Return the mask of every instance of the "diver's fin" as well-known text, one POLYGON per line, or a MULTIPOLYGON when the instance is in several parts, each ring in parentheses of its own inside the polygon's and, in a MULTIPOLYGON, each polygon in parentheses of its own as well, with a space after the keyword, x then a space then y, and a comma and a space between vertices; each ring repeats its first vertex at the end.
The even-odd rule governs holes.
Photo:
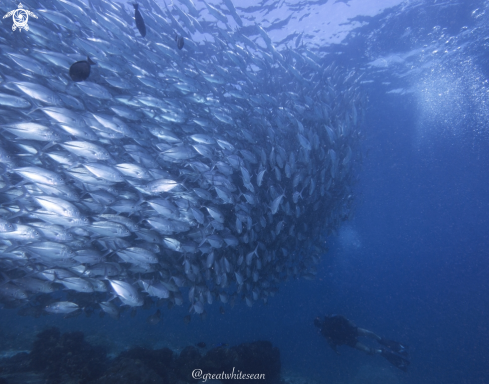
POLYGON ((387 339, 381 338, 381 339, 377 341, 382 345, 397 353, 404 355, 407 355, 407 346, 399 342, 387 339))
POLYGON ((408 365, 409 367, 410 362, 407 358, 391 350, 387 349, 382 349, 381 355, 392 364, 398 368, 404 371, 407 371, 408 365))

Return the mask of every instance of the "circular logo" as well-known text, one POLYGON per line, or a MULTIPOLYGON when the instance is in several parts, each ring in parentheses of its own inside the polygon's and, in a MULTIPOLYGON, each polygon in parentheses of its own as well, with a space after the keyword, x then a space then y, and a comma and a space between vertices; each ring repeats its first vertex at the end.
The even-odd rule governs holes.
POLYGON ((12 30, 14 31, 18 28, 20 32, 23 28, 27 31, 29 30, 28 21, 29 16, 31 16, 35 18, 38 18, 35 14, 28 10, 23 9, 23 5, 19 3, 18 9, 9 12, 3 17, 4 19, 8 17, 12 16, 13 22, 12 30))
POLYGON ((28 13, 23 9, 16 9, 13 15, 13 20, 14 26, 20 29, 24 28, 27 26, 28 20, 28 13))

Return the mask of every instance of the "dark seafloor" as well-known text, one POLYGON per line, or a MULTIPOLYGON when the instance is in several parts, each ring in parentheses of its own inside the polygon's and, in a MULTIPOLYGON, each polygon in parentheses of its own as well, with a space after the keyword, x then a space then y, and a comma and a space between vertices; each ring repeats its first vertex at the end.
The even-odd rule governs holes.
POLYGON ((489 346, 488 309, 488 207, 489 203, 487 94, 488 58, 485 40, 487 2, 438 3, 433 1, 406 8, 400 7, 374 19, 343 47, 340 62, 347 67, 353 61, 368 68, 366 77, 370 103, 366 118, 366 138, 362 145, 367 154, 356 187, 356 215, 330 241, 330 251, 322 261, 315 281, 289 281, 281 286, 279 294, 265 306, 257 305, 251 308, 239 304, 221 316, 218 305, 211 305, 206 322, 195 318, 187 325, 182 320, 187 314, 186 307, 163 311, 163 320, 154 327, 146 323, 146 318, 154 312, 140 311, 132 318, 127 311, 119 320, 80 317, 69 319, 55 317, 19 318, 13 310, 1 310, 1 343, 4 350, 31 350, 35 334, 52 325, 64 331, 84 331, 86 339, 117 353, 134 345, 156 348, 169 347, 176 352, 201 340, 210 345, 224 342, 232 346, 261 339, 269 340, 280 349, 282 376, 322 383, 485 383, 489 381, 487 350, 489 346), (408 373, 396 372, 384 359, 364 355, 343 347, 338 357, 317 334, 311 321, 315 316, 332 312, 344 314, 361 326, 391 338, 401 339, 411 347, 412 363, 408 373), (378 71, 367 64, 378 58, 424 48, 424 52, 415 54, 416 60, 401 60, 378 71), (454 48, 464 46, 461 53, 439 58, 432 48, 444 45, 451 36, 456 36, 454 48), (406 77, 407 68, 424 68, 406 77), (408 38, 401 38, 407 28, 413 29, 408 38), (396 88, 405 90, 399 94, 385 93, 396 88), (464 26, 473 33, 463 35, 464 26))

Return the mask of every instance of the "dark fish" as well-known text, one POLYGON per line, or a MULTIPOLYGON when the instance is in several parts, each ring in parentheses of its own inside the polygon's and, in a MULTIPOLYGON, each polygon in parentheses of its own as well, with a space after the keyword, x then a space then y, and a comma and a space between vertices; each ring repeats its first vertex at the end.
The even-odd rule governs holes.
POLYGON ((85 80, 89 78, 91 65, 95 65, 96 63, 92 61, 88 56, 86 61, 79 61, 70 66, 69 74, 72 80, 76 82, 80 82, 85 80))
POLYGON ((206 343, 204 342, 199 342, 195 344, 197 345, 195 346, 198 346, 200 348, 206 348, 206 343))
POLYGON ((184 40, 183 36, 179 36, 177 35, 175 36, 175 40, 177 43, 177 48, 181 50, 183 48, 184 44, 184 40))
POLYGON ((220 314, 225 314, 225 310, 224 310, 223 306, 220 306, 219 310, 220 312, 220 314))
POLYGON ((191 319, 191 315, 188 315, 183 318, 185 319, 183 319, 185 324, 186 324, 190 323, 191 319))
POLYGON ((136 26, 138 29, 142 37, 145 37, 146 33, 146 28, 145 23, 143 19, 141 14, 138 9, 138 3, 134 4, 133 5, 135 9, 135 16, 136 26))
POLYGON ((158 324, 160 322, 161 318, 161 314, 160 310, 157 310, 156 313, 155 313, 147 318, 147 323, 154 325, 158 324))

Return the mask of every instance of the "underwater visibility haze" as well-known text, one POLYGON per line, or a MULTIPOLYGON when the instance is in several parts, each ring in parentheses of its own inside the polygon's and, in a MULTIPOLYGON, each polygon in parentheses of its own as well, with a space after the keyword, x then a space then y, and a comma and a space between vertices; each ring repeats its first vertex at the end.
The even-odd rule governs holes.
POLYGON ((258 381, 272 383, 486 383, 489 379, 488 277, 489 145, 489 5, 487 1, 388 0, 250 1, 240 0, 144 0, 137 3, 102 0, 0 1, 0 74, 0 382, 97 383, 197 383, 191 372, 215 373, 237 371, 266 375, 258 381), (331 314, 344 315, 343 330, 355 333, 347 340, 326 329, 331 314))

